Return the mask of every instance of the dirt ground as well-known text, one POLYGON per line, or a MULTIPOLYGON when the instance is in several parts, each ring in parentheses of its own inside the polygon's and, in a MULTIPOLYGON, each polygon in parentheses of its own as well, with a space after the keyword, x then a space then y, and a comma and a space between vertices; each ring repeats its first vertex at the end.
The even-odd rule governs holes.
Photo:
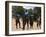
MULTIPOLYGON (((18 24, 18 29, 16 29, 16 23, 14 17, 12 20, 12 31, 22 31, 23 25, 22 27, 23 23, 22 25, 22 20, 20 19, 21 24, 21 28, 20 29, 18 24)), ((29 29, 28 30, 35 30, 40 29, 39 25, 37 28, 37 22, 33 22, 33 27, 31 27, 31 29, 29 24, 29 29)), ((25 26, 25 30, 27 30, 27 25, 25 26)))

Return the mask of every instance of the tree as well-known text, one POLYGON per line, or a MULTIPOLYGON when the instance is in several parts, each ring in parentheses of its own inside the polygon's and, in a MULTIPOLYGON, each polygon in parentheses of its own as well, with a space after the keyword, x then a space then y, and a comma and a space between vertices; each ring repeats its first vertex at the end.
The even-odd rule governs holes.
POLYGON ((16 10, 17 6, 12 6, 12 17, 15 17, 16 15, 16 10))
POLYGON ((34 17, 35 21, 40 15, 41 18, 41 7, 35 7, 34 10, 34 17))
POLYGON ((24 8, 22 6, 18 6, 16 9, 16 13, 20 14, 21 16, 24 12, 24 8))
POLYGON ((24 8, 21 6, 12 6, 12 17, 14 17, 18 15, 22 16, 22 15, 24 12, 24 8))
POLYGON ((35 7, 34 10, 34 14, 38 15, 39 17, 41 14, 41 7, 35 7))
POLYGON ((32 9, 29 9, 28 11, 30 15, 34 14, 32 13, 32 9))

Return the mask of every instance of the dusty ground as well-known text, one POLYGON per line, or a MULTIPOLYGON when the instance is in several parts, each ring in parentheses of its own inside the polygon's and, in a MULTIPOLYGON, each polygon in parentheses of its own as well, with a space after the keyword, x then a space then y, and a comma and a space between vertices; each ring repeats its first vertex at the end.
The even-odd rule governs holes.
MULTIPOLYGON (((23 26, 22 27, 23 23, 22 25, 22 20, 20 19, 21 24, 21 28, 20 29, 18 25, 18 29, 16 29, 16 23, 14 18, 13 17, 12 24, 12 31, 21 31, 23 26)), ((41 28, 39 27, 37 27, 37 22, 33 22, 33 29, 32 27, 31 29, 29 24, 29 29, 28 30, 36 30, 41 28)), ((27 25, 25 26, 25 30, 27 30, 27 25)))

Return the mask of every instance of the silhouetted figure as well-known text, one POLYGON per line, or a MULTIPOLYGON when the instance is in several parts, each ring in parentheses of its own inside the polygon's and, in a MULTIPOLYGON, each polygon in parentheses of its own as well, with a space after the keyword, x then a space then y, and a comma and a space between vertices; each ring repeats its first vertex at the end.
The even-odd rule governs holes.
POLYGON ((19 18, 20 20, 19 16, 16 16, 16 29, 18 26, 17 25, 19 24, 19 29, 20 27, 20 23, 19 18))
POLYGON ((27 29, 29 29, 29 16, 27 15, 26 17, 27 29))
POLYGON ((30 17, 30 28, 33 27, 33 20, 31 16, 30 17))
POLYGON ((25 28, 26 23, 27 25, 27 30, 29 27, 29 18, 27 10, 26 11, 23 18, 23 31, 25 28))
POLYGON ((23 21, 23 31, 25 29, 26 21, 25 15, 22 19, 23 21))
POLYGON ((40 16, 37 20, 37 28, 39 26, 41 29, 41 18, 40 16))

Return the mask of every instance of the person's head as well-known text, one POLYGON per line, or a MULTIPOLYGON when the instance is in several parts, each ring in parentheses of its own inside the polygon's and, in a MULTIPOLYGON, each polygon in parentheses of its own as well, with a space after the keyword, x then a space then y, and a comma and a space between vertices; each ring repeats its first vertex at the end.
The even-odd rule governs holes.
POLYGON ((27 10, 26 11, 27 13, 27 10))

